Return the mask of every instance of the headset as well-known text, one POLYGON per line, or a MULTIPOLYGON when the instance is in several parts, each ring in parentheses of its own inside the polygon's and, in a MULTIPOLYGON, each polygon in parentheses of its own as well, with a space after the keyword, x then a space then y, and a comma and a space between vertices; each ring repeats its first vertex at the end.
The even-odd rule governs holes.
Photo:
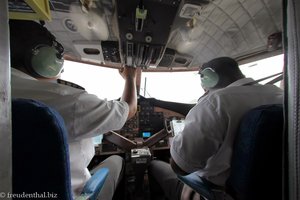
POLYGON ((201 82, 201 86, 205 89, 210 89, 215 87, 219 82, 220 77, 219 76, 213 69, 208 67, 209 68, 202 69, 204 70, 199 71, 201 82))
POLYGON ((25 65, 26 69, 36 77, 47 78, 55 78, 59 76, 63 69, 63 65, 64 61, 63 57, 64 49, 60 43, 56 41, 56 39, 42 24, 36 23, 41 27, 43 32, 42 36, 38 36, 35 38, 36 42, 28 47, 25 53, 25 65))

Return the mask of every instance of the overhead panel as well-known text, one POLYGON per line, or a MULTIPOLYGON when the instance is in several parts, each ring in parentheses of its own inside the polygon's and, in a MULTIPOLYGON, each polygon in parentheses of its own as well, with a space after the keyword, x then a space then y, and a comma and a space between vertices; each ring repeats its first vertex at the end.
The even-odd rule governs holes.
POLYGON ((134 66, 148 67, 151 66, 157 66, 161 58, 168 40, 171 28, 181 0, 165 0, 161 1, 155 0, 132 0, 128 1, 120 0, 116 0, 117 10, 117 17, 118 21, 119 37, 121 45, 121 51, 123 59, 127 65, 134 66))

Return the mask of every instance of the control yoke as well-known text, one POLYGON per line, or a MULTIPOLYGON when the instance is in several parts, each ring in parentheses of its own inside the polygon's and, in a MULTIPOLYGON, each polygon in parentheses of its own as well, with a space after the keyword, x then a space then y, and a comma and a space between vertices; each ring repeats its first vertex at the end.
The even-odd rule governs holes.
POLYGON ((105 134, 104 136, 106 140, 110 142, 127 151, 131 151, 131 149, 146 147, 150 148, 151 147, 161 140, 170 135, 170 133, 165 129, 163 129, 153 135, 149 138, 144 141, 142 138, 142 142, 140 139, 136 141, 132 141, 121 135, 113 131, 111 131, 105 134))

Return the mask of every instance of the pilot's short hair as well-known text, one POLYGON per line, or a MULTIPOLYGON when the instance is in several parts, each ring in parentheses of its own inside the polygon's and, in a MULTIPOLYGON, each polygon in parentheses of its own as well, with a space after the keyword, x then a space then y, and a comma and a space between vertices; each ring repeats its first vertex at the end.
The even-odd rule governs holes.
POLYGON ((222 71, 222 69, 240 69, 238 68, 238 64, 233 58, 227 57, 219 57, 214 59, 213 59, 208 62, 203 64, 201 68, 202 69, 208 68, 212 68, 214 70, 218 71, 222 71))
POLYGON ((227 76, 244 76, 242 73, 236 60, 232 58, 228 57, 220 57, 213 59, 208 62, 203 64, 201 68, 201 70, 205 69, 206 68, 210 68, 214 70, 220 76, 224 75, 227 76))
POLYGON ((210 69, 212 74, 215 74, 214 77, 218 77, 217 81, 213 87, 214 88, 222 88, 240 79, 245 77, 241 71, 237 62, 237 61, 232 58, 228 57, 219 57, 214 59, 213 59, 208 62, 203 64, 201 68, 199 73, 201 74, 201 71, 205 69, 210 69))
POLYGON ((25 44, 40 43, 51 45, 54 40, 56 40, 55 36, 50 33, 47 29, 47 28, 38 22, 34 21, 26 20, 9 20, 10 36, 12 45, 13 44, 15 44, 21 47, 25 44))

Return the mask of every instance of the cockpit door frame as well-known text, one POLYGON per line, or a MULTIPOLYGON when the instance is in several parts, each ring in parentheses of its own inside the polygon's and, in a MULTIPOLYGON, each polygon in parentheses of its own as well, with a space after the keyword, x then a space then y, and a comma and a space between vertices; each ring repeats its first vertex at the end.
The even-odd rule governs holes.
POLYGON ((7 198, 7 194, 12 193, 12 142, 11 137, 12 133, 11 126, 11 98, 10 75, 10 68, 9 37, 8 14, 8 1, 0 1, 0 25, 1 29, 0 40, 0 47, 1 51, 0 58, 0 94, 1 92, 0 99, 0 158, 1 162, 0 169, 0 198, 10 199, 12 198, 7 198))

